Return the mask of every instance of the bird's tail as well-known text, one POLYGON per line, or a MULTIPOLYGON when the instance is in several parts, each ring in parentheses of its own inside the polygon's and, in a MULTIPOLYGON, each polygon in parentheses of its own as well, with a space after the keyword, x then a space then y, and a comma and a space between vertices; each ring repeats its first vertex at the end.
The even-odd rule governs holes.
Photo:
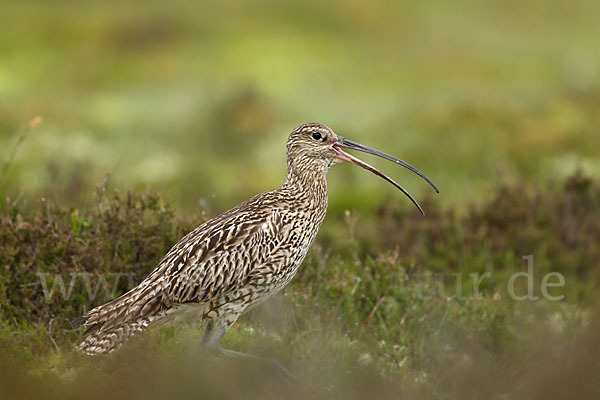
POLYGON ((80 350, 90 355, 104 354, 113 351, 133 336, 159 321, 166 306, 162 299, 161 286, 143 283, 116 299, 95 308, 71 322, 71 326, 82 326, 86 328, 85 334, 88 335, 79 346, 80 350))
POLYGON ((133 336, 145 330, 148 326, 150 321, 147 319, 137 319, 139 320, 129 321, 113 326, 105 330, 101 329, 95 330, 91 333, 79 344, 78 349, 83 352, 89 355, 96 355, 109 353, 118 348, 133 336))

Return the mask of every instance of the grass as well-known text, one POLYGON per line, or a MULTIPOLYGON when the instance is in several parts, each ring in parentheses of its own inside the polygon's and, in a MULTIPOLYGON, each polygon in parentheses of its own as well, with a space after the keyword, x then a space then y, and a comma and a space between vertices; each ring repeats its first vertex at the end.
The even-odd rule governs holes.
MULTIPOLYGON (((226 346, 280 358, 309 383, 309 391, 299 398, 362 398, 368 395, 442 398, 500 396, 529 398, 548 393, 558 397, 544 377, 552 376, 574 393, 591 394, 587 387, 600 365, 587 351, 600 345, 595 335, 598 285, 597 272, 600 250, 596 244, 600 234, 600 184, 578 173, 560 185, 535 186, 513 185, 499 187, 491 200, 474 205, 469 214, 461 216, 429 199, 424 202, 430 215, 423 219, 413 210, 384 203, 374 218, 364 221, 354 212, 328 219, 325 229, 290 287, 273 301, 244 317, 225 338, 226 346), (523 255, 534 254, 532 283, 537 301, 511 299, 507 283, 516 271, 528 271, 523 255), (548 288, 550 296, 565 296, 558 302, 544 297, 540 286, 547 272, 561 272, 565 286, 548 288), (487 272, 491 275, 476 286, 470 274, 487 272), (572 382, 564 377, 581 368, 572 382)), ((183 325, 153 330, 111 356, 91 359, 76 353, 73 348, 81 334, 68 326, 68 321, 91 307, 108 300, 103 291, 91 300, 89 295, 100 278, 116 272, 130 272, 136 283, 149 272, 172 243, 205 217, 182 218, 173 213, 171 207, 155 195, 110 194, 101 186, 96 192, 96 204, 79 210, 45 202, 31 212, 10 201, 1 214, 2 246, 0 264, 5 265, 0 281, 2 312, 0 339, 3 367, 12 373, 5 378, 12 397, 26 397, 30 390, 75 398, 84 392, 103 397, 121 387, 121 396, 162 397, 165 385, 183 399, 199 391, 223 398, 234 398, 243 393, 260 398, 277 398, 286 390, 258 369, 197 354, 194 349, 201 335, 201 326, 183 325), (83 279, 75 280, 72 297, 64 298, 58 290, 47 301, 38 272, 65 279, 75 273, 94 271, 87 288, 83 279), (33 378, 35 383, 26 390, 13 382, 33 378)), ((527 280, 523 278, 514 285, 518 297, 527 294, 527 280)), ((123 278, 116 287, 115 296, 131 287, 123 278)))

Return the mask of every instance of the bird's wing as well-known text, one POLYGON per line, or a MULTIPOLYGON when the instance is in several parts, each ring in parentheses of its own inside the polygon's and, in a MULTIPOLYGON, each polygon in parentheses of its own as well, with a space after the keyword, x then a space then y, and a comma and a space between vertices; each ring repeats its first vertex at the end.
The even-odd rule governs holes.
POLYGON ((274 240, 278 232, 271 230, 278 211, 273 210, 265 212, 241 213, 227 220, 217 229, 211 231, 204 235, 200 241, 192 240, 192 245, 185 246, 180 250, 175 252, 169 262, 170 266, 165 274, 168 281, 166 294, 169 301, 176 304, 195 302, 205 302, 239 288, 243 287, 249 274, 257 267, 265 263, 269 257, 269 242, 274 240))
POLYGON ((149 317, 178 304, 194 302, 205 302, 239 288, 243 287, 250 273, 258 266, 265 264, 275 250, 274 245, 282 241, 276 239, 289 229, 277 208, 251 209, 231 211, 206 222, 184 237, 171 249, 152 273, 137 286, 117 299, 96 308, 83 316, 83 325, 87 327, 89 333, 98 329, 104 330, 130 320, 149 317))

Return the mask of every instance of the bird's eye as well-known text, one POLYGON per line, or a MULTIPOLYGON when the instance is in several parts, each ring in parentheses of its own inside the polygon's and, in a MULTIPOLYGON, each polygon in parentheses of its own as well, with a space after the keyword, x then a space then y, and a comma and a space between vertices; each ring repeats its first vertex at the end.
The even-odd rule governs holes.
POLYGON ((315 140, 320 140, 322 139, 322 135, 320 133, 316 132, 312 134, 312 138, 315 140))

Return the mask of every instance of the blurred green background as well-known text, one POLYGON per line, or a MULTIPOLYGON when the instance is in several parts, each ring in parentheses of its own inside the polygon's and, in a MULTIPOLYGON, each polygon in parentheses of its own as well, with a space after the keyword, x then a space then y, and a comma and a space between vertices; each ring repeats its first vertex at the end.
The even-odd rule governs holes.
POLYGON ((138 281, 152 269, 171 245, 196 224, 262 191, 280 186, 285 176, 285 141, 290 131, 302 122, 321 121, 348 138, 402 158, 420 169, 442 189, 439 196, 411 172, 367 155, 363 157, 400 182, 422 202, 429 217, 422 219, 409 201, 389 185, 356 166, 339 166, 330 171, 330 214, 302 269, 284 294, 241 319, 224 339, 229 348, 277 357, 324 393, 301 398, 398 398, 401 389, 411 398, 509 399, 598 398, 584 395, 597 390, 600 265, 600 2, 592 0, 468 1, 219 1, 5 1, 0 2, 0 395, 9 398, 158 398, 170 397, 246 398, 291 398, 264 394, 263 377, 223 360, 190 359, 189 345, 199 342, 200 327, 183 325, 152 331, 130 350, 92 361, 73 352, 82 335, 67 322, 108 298, 89 298, 90 290, 78 281, 73 298, 44 300, 37 272, 68 278, 73 273, 106 274, 132 272, 138 281), (536 291, 545 272, 556 271, 565 274, 564 301, 512 301, 505 292, 509 278, 526 267, 522 257, 534 253, 536 291), (462 298, 453 276, 464 273, 466 294, 475 286, 468 273, 494 273, 481 287, 484 299, 462 298), (443 275, 422 286, 418 278, 421 271, 443 275), (108 186, 106 195, 93 189, 108 186))
MULTIPOLYGON (((403 158, 425 172, 441 189, 440 202, 461 207, 466 201, 483 196, 499 181, 558 179, 580 169, 592 177, 600 174, 598 147, 600 143, 600 1, 427 1, 423 2, 349 1, 175 1, 168 2, 76 1, 3 1, 0 14, 0 156, 5 157, 0 191, 3 195, 52 196, 74 203, 90 198, 94 186, 102 184, 110 173, 111 187, 158 191, 183 212, 207 209, 212 213, 225 210, 255 193, 279 186, 285 177, 285 139, 294 126, 312 120, 328 124, 339 134, 403 158), (44 122, 17 144, 29 121, 39 114, 44 122)), ((365 211, 395 189, 356 167, 344 166, 330 172, 331 205, 365 211)), ((415 176, 384 162, 372 161, 419 196, 430 188, 415 176)))

